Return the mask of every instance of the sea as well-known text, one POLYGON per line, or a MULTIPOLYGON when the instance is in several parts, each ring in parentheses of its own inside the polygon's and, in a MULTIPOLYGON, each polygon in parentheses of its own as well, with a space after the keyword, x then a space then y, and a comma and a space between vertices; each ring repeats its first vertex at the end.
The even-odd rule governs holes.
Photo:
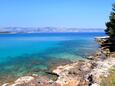
POLYGON ((78 32, 74 33, 70 32, 72 33, 34 33, 26 34, 28 33, 18 34, 0 34, 0 83, 12 82, 15 79, 21 76, 32 74, 40 74, 40 75, 44 74, 44 72, 48 71, 54 67, 56 66, 65 64, 80 60, 84 60, 87 57, 94 54, 98 48, 100 46, 96 43, 95 38, 95 37, 99 36, 103 36, 105 35, 104 32, 78 32))

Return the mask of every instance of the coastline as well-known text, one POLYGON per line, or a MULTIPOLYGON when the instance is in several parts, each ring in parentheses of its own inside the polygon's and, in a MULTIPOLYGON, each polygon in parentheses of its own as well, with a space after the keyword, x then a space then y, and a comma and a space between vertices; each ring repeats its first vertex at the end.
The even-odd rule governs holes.
POLYGON ((15 81, 11 83, 7 83, 2 85, 3 86, 100 86, 101 81, 101 77, 107 77, 109 74, 109 69, 113 67, 114 65, 115 67, 115 58, 113 58, 115 55, 115 53, 110 54, 109 58, 104 55, 99 49, 96 54, 93 56, 89 56, 87 60, 83 61, 85 60, 80 60, 73 63, 70 63, 66 65, 58 66, 50 72, 51 76, 53 74, 57 76, 57 79, 56 80, 52 80, 50 79, 46 76, 40 76, 35 74, 28 76, 24 76, 19 78, 15 81))
MULTIPOLYGON (((57 75, 57 79, 58 80, 54 81, 45 76, 39 76, 35 74, 34 74, 30 76, 24 76, 19 78, 15 81, 12 83, 7 83, 1 86, 100 86, 101 81, 101 77, 107 77, 109 74, 109 69, 113 67, 114 65, 115 67, 115 58, 111 57, 112 58, 108 58, 103 60, 99 58, 94 60, 76 61, 78 62, 71 63, 63 66, 59 66, 50 73, 53 74, 57 75), (36 83, 39 82, 41 83, 36 83)), ((96 56, 95 58, 97 58, 96 56)))
POLYGON ((61 84, 61 86, 100 86, 101 81, 101 77, 108 77, 109 73, 109 69, 110 69, 115 66, 115 58, 111 57, 106 59, 103 59, 103 60, 98 57, 100 56, 95 56, 97 57, 93 57, 97 59, 93 60, 79 61, 72 64, 64 65, 66 66, 62 66, 56 67, 58 68, 53 71, 53 72, 59 75, 59 77, 57 81, 56 82, 61 84))

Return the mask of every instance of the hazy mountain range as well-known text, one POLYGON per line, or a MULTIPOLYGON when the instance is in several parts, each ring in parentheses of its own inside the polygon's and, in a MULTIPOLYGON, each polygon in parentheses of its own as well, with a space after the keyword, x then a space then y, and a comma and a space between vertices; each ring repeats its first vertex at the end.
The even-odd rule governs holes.
POLYGON ((105 30, 102 28, 63 28, 49 27, 7 27, 3 28, 0 28, 0 33, 33 33, 46 32, 102 32, 105 30))

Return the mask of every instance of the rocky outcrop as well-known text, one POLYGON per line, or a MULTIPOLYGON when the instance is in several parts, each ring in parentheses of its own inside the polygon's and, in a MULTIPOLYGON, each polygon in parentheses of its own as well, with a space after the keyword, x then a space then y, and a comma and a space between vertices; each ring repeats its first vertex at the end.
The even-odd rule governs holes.
POLYGON ((97 43, 101 45, 102 45, 106 44, 107 40, 108 42, 109 36, 100 36, 102 37, 97 37, 95 38, 97 43))
POLYGON ((107 77, 109 74, 109 69, 115 66, 115 58, 107 58, 106 60, 100 61, 95 62, 98 64, 89 74, 94 76, 92 77, 94 81, 94 83, 98 83, 98 85, 101 81, 101 77, 107 77))
POLYGON ((53 71, 53 72, 58 74, 59 76, 57 81, 56 82, 60 84, 62 85, 60 86, 88 86, 89 84, 88 79, 87 81, 87 76, 86 75, 94 68, 95 62, 90 61, 86 60, 88 61, 80 61, 79 63, 79 61, 75 63, 66 65, 65 66, 61 66, 57 67, 58 68, 53 71))
POLYGON ((33 75, 35 76, 27 76, 21 77, 11 84, 12 83, 7 83, 1 86, 61 86, 61 85, 57 83, 52 81, 53 80, 49 80, 46 76, 39 76, 35 75, 37 76, 33 75))
POLYGON ((57 73, 59 76, 57 81, 56 82, 60 84, 62 85, 60 86, 100 86, 101 79, 102 75, 103 77, 107 77, 109 74, 109 69, 114 66, 115 66, 115 58, 107 58, 107 59, 95 61, 88 61, 82 62, 78 62, 71 64, 63 66, 56 67, 58 68, 53 71, 53 72, 57 73))

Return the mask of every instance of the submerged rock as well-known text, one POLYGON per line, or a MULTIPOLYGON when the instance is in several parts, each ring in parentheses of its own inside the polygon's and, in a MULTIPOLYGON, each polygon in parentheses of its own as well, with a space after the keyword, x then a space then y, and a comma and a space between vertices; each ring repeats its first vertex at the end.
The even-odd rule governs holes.
POLYGON ((48 78, 54 81, 56 81, 58 79, 59 75, 55 74, 57 73, 49 72, 44 72, 47 74, 48 78))

